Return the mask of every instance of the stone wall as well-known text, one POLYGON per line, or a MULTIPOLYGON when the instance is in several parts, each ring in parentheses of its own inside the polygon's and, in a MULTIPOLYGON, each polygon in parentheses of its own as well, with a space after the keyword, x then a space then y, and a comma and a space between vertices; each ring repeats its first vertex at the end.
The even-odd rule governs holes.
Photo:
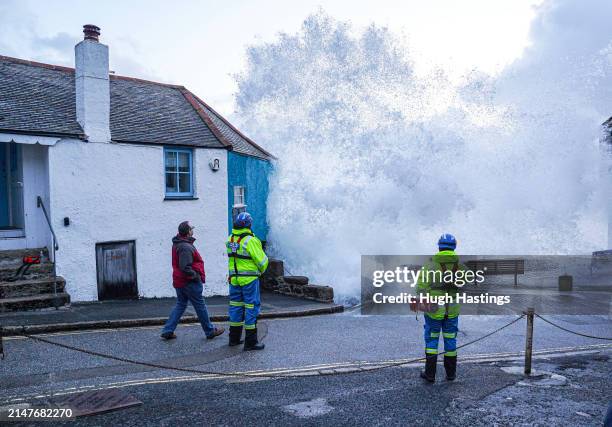
POLYGON ((268 269, 262 278, 261 285, 263 289, 282 294, 316 301, 329 303, 333 302, 334 297, 333 288, 329 286, 319 285, 309 283, 309 278, 305 276, 285 276, 284 271, 283 260, 271 259, 268 269))

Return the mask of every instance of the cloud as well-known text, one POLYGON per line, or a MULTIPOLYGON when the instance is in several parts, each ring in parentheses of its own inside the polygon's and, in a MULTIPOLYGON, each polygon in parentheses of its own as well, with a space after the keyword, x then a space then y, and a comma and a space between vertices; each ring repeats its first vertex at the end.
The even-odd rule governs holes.
MULTIPOLYGON (((82 38, 82 33, 78 27, 72 32, 61 31, 50 35, 41 35, 40 26, 37 16, 27 8, 26 3, 14 0, 0 1, 0 54, 65 66, 74 66, 74 47, 82 38)), ((109 39, 111 62, 111 68, 119 74, 154 80, 160 80, 154 71, 145 66, 139 58, 143 57, 139 50, 139 46, 136 41, 128 37, 117 37, 115 41, 109 39)))

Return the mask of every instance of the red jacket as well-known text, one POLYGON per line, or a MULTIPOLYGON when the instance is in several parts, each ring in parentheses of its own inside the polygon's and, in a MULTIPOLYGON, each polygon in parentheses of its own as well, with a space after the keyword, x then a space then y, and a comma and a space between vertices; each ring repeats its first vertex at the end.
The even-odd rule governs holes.
POLYGON ((172 239, 173 243, 172 251, 173 285, 176 288, 180 288, 191 282, 201 283, 205 283, 205 277, 204 262, 201 256, 193 244, 195 240, 194 238, 177 235, 172 239))

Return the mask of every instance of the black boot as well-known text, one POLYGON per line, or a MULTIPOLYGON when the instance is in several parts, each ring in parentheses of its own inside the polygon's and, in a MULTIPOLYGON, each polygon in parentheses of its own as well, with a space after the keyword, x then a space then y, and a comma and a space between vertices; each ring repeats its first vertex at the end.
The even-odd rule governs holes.
POLYGON ((244 351, 259 350, 263 350, 265 346, 264 344, 259 344, 257 337, 257 329, 247 329, 245 333, 244 351))
POLYGON ((446 379, 449 381, 453 381, 456 377, 457 356, 445 356, 444 359, 444 365, 446 372, 446 379))
POLYGON ((421 372, 420 377, 431 383, 435 382, 435 378, 437 362, 437 354, 426 354, 426 359, 425 370, 421 372))
POLYGON ((230 326, 229 337, 229 346, 235 346, 243 343, 243 340, 241 340, 242 332, 242 326, 230 326))

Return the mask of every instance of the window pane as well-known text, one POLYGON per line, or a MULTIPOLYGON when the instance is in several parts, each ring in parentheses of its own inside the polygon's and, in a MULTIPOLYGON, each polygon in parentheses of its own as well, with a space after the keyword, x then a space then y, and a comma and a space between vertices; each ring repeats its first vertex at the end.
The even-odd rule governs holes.
POLYGON ((179 176, 179 192, 184 193, 191 193, 191 177, 189 173, 180 173, 179 176))
POLYGON ((245 204, 244 189, 244 187, 240 186, 235 186, 234 189, 234 205, 240 205, 245 204))
POLYGON ((174 173, 166 173, 166 192, 169 193, 173 193, 177 192, 177 187, 176 176, 178 176, 174 173))
POLYGON ((178 168, 179 172, 190 172, 190 157, 189 153, 183 152, 179 152, 178 155, 178 168))
POLYGON ((166 151, 165 154, 165 165, 166 171, 175 171, 177 162, 176 157, 177 153, 172 151, 166 151))

